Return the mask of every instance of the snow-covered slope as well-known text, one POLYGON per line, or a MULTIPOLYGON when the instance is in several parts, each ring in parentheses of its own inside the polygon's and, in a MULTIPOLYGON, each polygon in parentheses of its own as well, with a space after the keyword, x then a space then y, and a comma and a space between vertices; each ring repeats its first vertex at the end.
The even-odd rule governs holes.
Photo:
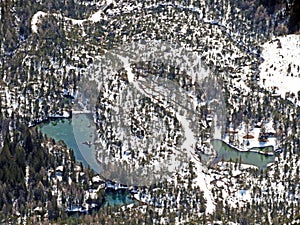
MULTIPOLYGON (((299 89, 299 36, 293 35, 276 38, 262 45, 262 56, 264 60, 262 64, 256 46, 267 38, 259 39, 260 33, 251 30, 242 14, 231 1, 223 5, 223 11, 229 11, 219 19, 210 8, 208 1, 197 1, 198 6, 188 6, 180 2, 159 3, 161 1, 147 1, 137 4, 135 2, 106 0, 96 3, 91 13, 85 13, 78 19, 67 17, 57 11, 37 12, 32 16, 31 27, 33 36, 31 44, 41 50, 56 47, 54 57, 46 60, 28 56, 23 59, 25 68, 32 68, 47 78, 44 83, 41 75, 36 78, 34 73, 28 72, 28 80, 34 80, 33 92, 20 90, 3 89, 6 104, 10 107, 7 111, 10 116, 19 109, 19 115, 31 114, 31 121, 39 121, 47 116, 58 115, 52 106, 54 101, 52 95, 45 97, 45 105, 40 97, 46 93, 52 93, 54 88, 62 93, 76 93, 74 109, 95 112, 94 119, 97 126, 97 157, 102 167, 101 176, 126 185, 141 186, 135 197, 142 202, 156 206, 158 210, 163 211, 161 207, 179 215, 186 209, 190 215, 177 221, 193 221, 193 214, 201 217, 205 214, 213 216, 228 207, 237 209, 249 203, 253 208, 258 201, 264 208, 270 198, 276 204, 283 201, 283 193, 290 193, 289 185, 286 181, 284 188, 280 182, 293 179, 285 170, 299 164, 299 159, 292 155, 294 161, 282 163, 279 159, 274 164, 269 166, 268 170, 281 171, 281 180, 273 178, 274 186, 267 183, 273 174, 259 182, 254 168, 240 164, 238 160, 231 160, 235 163, 213 163, 213 157, 219 157, 210 144, 210 140, 214 138, 222 139, 225 130, 239 131, 236 138, 240 143, 246 143, 243 137, 248 133, 255 137, 249 140, 249 146, 242 146, 239 150, 247 150, 251 147, 277 145, 276 140, 284 140, 286 135, 296 131, 296 109, 283 107, 286 101, 280 101, 269 93, 257 88, 256 80, 259 66, 260 78, 259 85, 284 98, 289 91, 297 96, 299 89), (44 39, 45 23, 49 17, 52 27, 57 26, 64 35, 63 49, 60 40, 44 39), (287 131, 280 131, 278 137, 270 137, 267 142, 261 143, 258 138, 262 129, 254 126, 260 122, 265 130, 275 134, 280 127, 287 131), (280 193, 276 197, 264 191, 267 187, 280 193), (53 86, 51 76, 55 76, 62 87, 53 86), (294 130, 283 126, 287 120, 294 130), (35 108, 35 102, 40 102, 38 114, 35 108), (49 105, 50 109, 46 114, 44 108, 49 105), (22 94, 21 98, 17 98, 15 93, 22 94), (28 103, 27 99, 37 100, 28 103), (32 115, 39 115, 38 120, 32 115), (230 124, 222 128, 222 124, 230 124), (221 88, 215 88, 220 83, 221 88), (160 181, 167 180, 166 184, 160 181)), ((288 99, 300 105, 298 99, 289 94, 288 99)), ((211 1, 214 9, 217 1, 211 1)), ((229 135, 225 139, 229 144, 229 135)), ((10 77, 5 75, 5 82, 10 77)))
POLYGON ((38 31, 38 23, 39 23, 41 18, 47 15, 47 13, 40 11, 39 11, 35 13, 31 20, 31 28, 33 33, 37 33, 38 31))
MULTIPOLYGON (((72 21, 70 22, 74 25, 81 25, 86 21, 91 21, 94 23, 99 22, 103 17, 103 10, 105 10, 110 4, 114 4, 114 1, 112 0, 107 0, 100 8, 100 10, 99 10, 94 13, 87 19, 83 19, 81 20, 64 17, 64 19, 67 20, 72 21)), ((53 13, 48 13, 41 11, 37 11, 33 16, 31 20, 31 29, 33 33, 38 33, 38 25, 43 17, 51 15, 61 18, 63 17, 61 14, 53 13)))
POLYGON ((300 35, 288 35, 286 36, 279 37, 268 42, 263 45, 263 50, 262 54, 264 61, 260 67, 260 84, 271 90, 275 87, 275 93, 285 97, 285 94, 288 92, 294 93, 296 96, 298 91, 300 91, 300 69, 299 71, 300 63, 300 35))

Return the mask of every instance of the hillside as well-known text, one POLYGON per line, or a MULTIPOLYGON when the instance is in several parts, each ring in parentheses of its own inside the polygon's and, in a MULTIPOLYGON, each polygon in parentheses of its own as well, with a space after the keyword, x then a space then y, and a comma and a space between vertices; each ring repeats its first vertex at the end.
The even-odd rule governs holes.
POLYGON ((49 223, 156 224, 263 224, 299 224, 300 190, 299 186, 300 112, 299 64, 300 54, 300 41, 296 1, 244 1, 222 0, 187 1, 143 1, 139 2, 118 0, 96 1, 31 1, 1 1, 0 101, 1 141, 0 159, 3 166, 0 171, 1 192, 5 197, 0 203, 1 221, 17 223, 49 223), (71 117, 74 111, 92 113, 97 132, 94 142, 98 162, 101 169, 99 175, 75 161, 73 154, 62 142, 56 143, 48 137, 44 137, 36 130, 36 126, 52 119, 71 117), (246 164, 241 157, 226 159, 213 144, 214 139, 234 148, 235 154, 251 150, 257 154, 272 154, 272 162, 262 169, 254 163, 246 164), (104 191, 110 188, 126 187, 138 203, 116 207, 99 208, 103 203, 104 191), (70 211, 86 212, 91 208, 98 208, 93 214, 76 217, 67 217, 70 211), (11 168, 16 168, 15 173, 8 175, 11 168), (264 146, 272 150, 255 149, 264 146))

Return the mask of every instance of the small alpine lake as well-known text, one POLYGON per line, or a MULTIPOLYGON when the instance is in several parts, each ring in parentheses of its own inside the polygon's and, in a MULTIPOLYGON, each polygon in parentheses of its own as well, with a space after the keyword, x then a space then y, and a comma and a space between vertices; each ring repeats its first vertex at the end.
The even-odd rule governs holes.
POLYGON ((100 167, 96 159, 96 152, 94 143, 96 132, 96 128, 92 120, 92 115, 88 114, 74 114, 71 119, 64 118, 55 120, 44 124, 38 125, 42 133, 52 138, 56 141, 63 140, 67 146, 73 150, 76 160, 82 162, 84 166, 88 166, 96 172, 99 173, 100 167))
MULTIPOLYGON (((91 114, 74 114, 71 119, 63 118, 54 120, 47 123, 40 124, 39 128, 42 132, 44 134, 52 138, 56 141, 63 140, 67 147, 73 149, 74 153, 75 159, 82 162, 84 166, 88 166, 92 169, 97 173, 101 172, 100 171, 100 166, 96 159, 96 151, 94 143, 95 139, 96 131, 95 123, 94 125, 91 114)), ((128 191, 111 189, 112 188, 106 188, 104 199, 105 199, 103 206, 117 206, 134 203, 135 201, 130 197, 130 193, 128 191)))
POLYGON ((217 153, 217 158, 213 159, 212 164, 214 164, 222 160, 229 162, 231 160, 233 161, 231 162, 241 161, 241 163, 246 164, 254 165, 260 169, 265 169, 269 163, 273 163, 276 156, 272 155, 268 155, 257 152, 251 151, 240 151, 234 148, 227 144, 223 141, 215 139, 215 140, 210 141, 217 153))

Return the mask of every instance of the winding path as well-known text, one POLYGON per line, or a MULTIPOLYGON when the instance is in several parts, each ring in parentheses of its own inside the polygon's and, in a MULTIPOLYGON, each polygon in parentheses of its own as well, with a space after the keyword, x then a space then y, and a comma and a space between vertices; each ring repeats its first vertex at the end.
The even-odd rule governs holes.
MULTIPOLYGON (((212 194, 210 190, 211 188, 210 184, 211 178, 204 172, 206 169, 198 158, 195 154, 194 148, 197 142, 194 133, 190 127, 190 123, 187 118, 179 113, 181 111, 185 111, 185 109, 180 105, 173 102, 167 102, 172 104, 168 106, 168 110, 175 115, 180 122, 184 132, 185 139, 181 147, 182 152, 186 153, 187 159, 193 162, 196 175, 195 182, 195 186, 197 186, 204 192, 204 196, 207 201, 206 206, 206 212, 212 214, 215 210, 215 205, 212 194), (174 103, 180 109, 177 111, 175 111, 174 108, 174 103)), ((163 88, 153 85, 151 90, 149 87, 145 87, 142 82, 144 78, 139 78, 139 80, 136 80, 134 75, 130 67, 128 58, 123 57, 119 56, 122 62, 127 73, 128 80, 138 91, 151 99, 155 103, 162 107, 166 108, 166 101, 162 102, 156 97, 164 95, 162 94, 163 88)))

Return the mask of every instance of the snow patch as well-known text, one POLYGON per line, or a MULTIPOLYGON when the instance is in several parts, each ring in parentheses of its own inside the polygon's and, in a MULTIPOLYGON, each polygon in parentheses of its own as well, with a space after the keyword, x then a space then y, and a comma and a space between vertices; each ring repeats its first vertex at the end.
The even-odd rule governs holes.
POLYGON ((48 14, 47 13, 40 11, 39 11, 33 15, 31 22, 31 28, 33 33, 38 33, 38 28, 37 24, 41 22, 39 21, 48 14))
POLYGON ((298 70, 299 66, 300 58, 300 35, 294 35, 294 34, 276 38, 262 45, 263 49, 262 56, 264 58, 264 62, 260 66, 260 79, 259 83, 263 86, 270 90, 275 87, 275 93, 282 96, 284 99, 287 92, 294 93, 296 96, 298 91, 300 91, 299 82, 300 84, 300 71, 298 70))

